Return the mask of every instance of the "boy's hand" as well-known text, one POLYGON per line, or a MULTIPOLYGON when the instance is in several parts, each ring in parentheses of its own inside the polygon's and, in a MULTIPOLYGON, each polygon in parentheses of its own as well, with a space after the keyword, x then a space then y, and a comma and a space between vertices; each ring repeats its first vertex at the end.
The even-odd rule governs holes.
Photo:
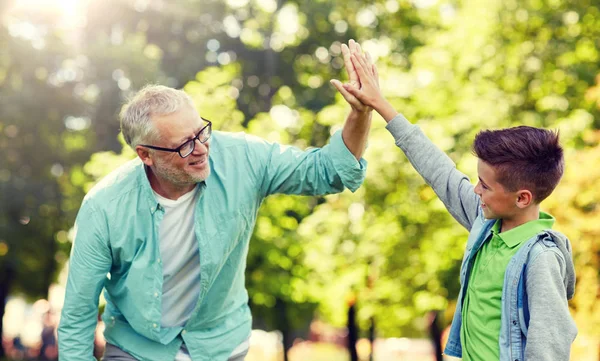
POLYGON ((360 88, 350 83, 342 84, 345 90, 361 102, 361 103, 370 107, 375 107, 383 98, 379 88, 378 74, 376 66, 372 62, 370 55, 368 53, 364 54, 357 52, 351 52, 351 60, 360 82, 360 88))
MULTIPOLYGON (((352 39, 350 39, 348 46, 342 43, 342 51, 345 67, 349 78, 349 82, 353 87, 360 88, 361 85, 359 77, 351 58, 353 53, 363 54, 359 44, 352 39)), ((350 104, 353 110, 363 113, 370 111, 371 108, 360 102, 356 97, 346 90, 341 82, 336 79, 330 81, 342 95, 346 101, 350 104)))

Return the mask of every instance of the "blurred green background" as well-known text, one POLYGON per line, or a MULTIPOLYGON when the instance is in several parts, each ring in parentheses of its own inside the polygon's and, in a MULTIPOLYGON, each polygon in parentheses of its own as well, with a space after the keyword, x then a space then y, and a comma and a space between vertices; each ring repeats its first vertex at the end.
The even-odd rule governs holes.
MULTIPOLYGON (((3 304, 12 297, 24 297, 28 301, 52 298, 50 285, 62 285, 71 244, 70 229, 84 193, 101 177, 134 155, 119 138, 118 114, 125 99, 148 82, 183 88, 195 99, 199 112, 220 130, 243 131, 302 148, 325 145, 331 133, 341 127, 350 108, 328 83, 331 78, 345 79, 340 45, 354 38, 377 60, 383 92, 407 118, 421 125, 432 140, 451 156, 460 169, 475 179, 477 162, 469 149, 478 130, 523 124, 560 129, 568 166, 562 182, 542 208, 557 217, 556 228, 568 235, 573 244, 578 286, 571 308, 580 331, 573 348, 573 360, 597 361, 600 353, 599 252, 600 226, 600 0, 376 0, 372 1, 278 0, 0 0, 0 319, 10 317, 3 304)), ((467 233, 450 216, 394 144, 381 118, 375 116, 365 158, 369 161, 366 182, 357 192, 321 197, 274 196, 264 202, 251 243, 246 276, 256 328, 281 331, 287 348, 296 336, 304 336, 313 318, 335 327, 345 327, 349 305, 355 303, 359 334, 366 337, 371 328, 379 338, 399 337, 422 338, 428 335, 427 315, 439 311, 441 328, 449 323, 459 288, 458 273, 467 233)))

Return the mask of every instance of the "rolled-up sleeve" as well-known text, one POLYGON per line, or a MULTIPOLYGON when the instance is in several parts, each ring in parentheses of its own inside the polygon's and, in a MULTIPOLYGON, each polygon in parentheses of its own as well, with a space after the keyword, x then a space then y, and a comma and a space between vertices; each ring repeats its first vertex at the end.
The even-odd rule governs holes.
POLYGON ((264 196, 277 193, 305 195, 321 195, 338 193, 347 188, 353 192, 357 190, 363 182, 365 178, 367 163, 364 159, 357 161, 355 157, 348 149, 343 141, 340 130, 331 137, 329 144, 321 148, 314 148, 303 151, 295 147, 266 142, 259 138, 248 136, 248 149, 255 166, 260 167, 260 188, 264 196))
POLYGON ((330 147, 324 150, 329 152, 332 160, 332 163, 340 177, 345 187, 354 192, 358 189, 363 182, 366 174, 367 161, 363 158, 357 161, 356 157, 352 154, 345 144, 342 137, 342 130, 335 132, 330 141, 330 147))

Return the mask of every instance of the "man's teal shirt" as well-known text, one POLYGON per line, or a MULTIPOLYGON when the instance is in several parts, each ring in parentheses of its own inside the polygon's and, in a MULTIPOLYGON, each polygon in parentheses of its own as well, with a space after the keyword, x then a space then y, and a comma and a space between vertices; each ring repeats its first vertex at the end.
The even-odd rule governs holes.
POLYGON ((195 210, 195 234, 199 243, 200 263, 200 295, 193 313, 184 327, 161 328, 161 302, 163 278, 158 235, 164 211, 154 196, 141 161, 137 158, 115 170, 95 186, 85 197, 75 223, 76 234, 71 254, 65 301, 58 333, 60 361, 93 360, 92 352, 100 292, 105 288, 106 307, 102 317, 105 324, 105 339, 140 360, 173 361, 182 343, 186 344, 193 360, 212 361, 225 361, 236 347, 250 336, 251 320, 244 274, 249 243, 260 205, 266 196, 277 193, 312 195, 321 195, 341 192, 347 187, 353 192, 363 183, 367 161, 358 161, 345 145, 340 130, 333 135, 329 145, 305 151, 272 143, 241 133, 235 134, 215 131, 211 139, 209 159, 212 174, 203 182, 198 184, 200 195, 195 210))

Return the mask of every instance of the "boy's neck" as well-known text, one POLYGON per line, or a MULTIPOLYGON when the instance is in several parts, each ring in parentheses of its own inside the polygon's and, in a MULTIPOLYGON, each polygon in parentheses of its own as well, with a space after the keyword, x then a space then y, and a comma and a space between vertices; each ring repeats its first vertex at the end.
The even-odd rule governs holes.
POLYGON ((535 205, 523 210, 524 211, 510 218, 501 218, 501 227, 500 232, 505 232, 515 228, 524 224, 531 221, 538 220, 539 218, 539 205, 535 205))

